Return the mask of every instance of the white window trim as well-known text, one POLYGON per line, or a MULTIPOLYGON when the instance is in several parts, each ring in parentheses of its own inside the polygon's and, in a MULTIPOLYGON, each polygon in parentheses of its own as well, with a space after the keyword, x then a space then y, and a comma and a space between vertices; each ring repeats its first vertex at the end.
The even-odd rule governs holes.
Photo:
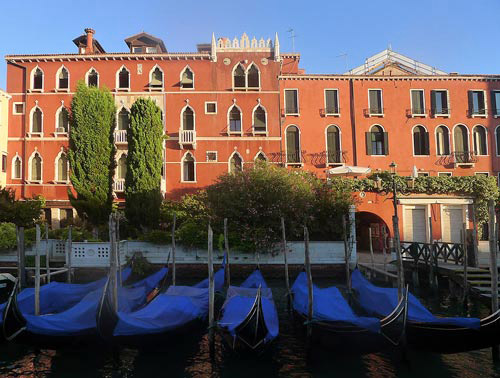
POLYGON ((191 91, 195 90, 195 73, 193 69, 188 65, 186 65, 180 73, 180 82, 179 80, 180 85, 180 89, 183 90, 191 91), (191 88, 184 88, 182 85, 182 77, 184 73, 188 68, 191 72, 193 76, 193 87, 191 88))
POLYGON ((334 124, 330 124, 325 127, 324 133, 325 139, 325 152, 326 150, 325 164, 328 166, 343 164, 344 163, 329 163, 328 160, 328 139, 327 135, 328 133, 328 129, 331 127, 336 127, 338 131, 339 139, 339 149, 341 154, 342 152, 342 136, 341 129, 338 125, 334 124))
POLYGON ((149 72, 149 85, 148 87, 149 91, 162 91, 164 90, 165 74, 161 67, 157 64, 155 64, 149 72), (158 68, 162 74, 162 80, 161 87, 152 87, 150 86, 152 81, 152 75, 156 68, 158 68))
POLYGON ((70 72, 68 68, 64 66, 64 64, 60 66, 56 73, 56 83, 55 87, 57 92, 69 92, 70 90, 71 83, 70 76, 70 72), (63 68, 64 69, 65 69, 68 75, 68 87, 66 88, 60 88, 59 85, 59 75, 63 68))
POLYGON ((490 176, 490 172, 482 171, 478 171, 474 173, 475 176, 484 175, 486 175, 488 177, 490 176))
MULTIPOLYGON (((128 156, 128 151, 119 151, 119 152, 115 157, 116 167, 118 168, 120 159, 123 157, 127 158, 128 156)), ((122 180, 126 180, 123 178, 118 178, 118 170, 119 169, 115 169, 113 180, 115 181, 122 180)))
POLYGON ((443 172, 437 172, 437 176, 440 177, 438 176, 444 177, 449 176, 449 177, 453 176, 453 172, 441 171, 443 172))
POLYGON ((485 113, 483 114, 472 114, 472 110, 474 109, 469 109, 470 114, 471 118, 487 118, 488 114, 488 100, 486 90, 480 89, 469 89, 468 92, 481 92, 483 93, 484 109, 485 113))
POLYGON ((191 152, 187 151, 186 151, 180 161, 181 165, 181 183, 185 183, 190 184, 197 183, 197 171, 196 166, 197 162, 195 157, 191 152), (188 155, 189 155, 193 158, 194 170, 194 181, 184 181, 184 161, 187 156, 188 155))
POLYGON ((242 156, 238 151, 234 151, 229 157, 228 162, 228 173, 232 173, 230 169, 231 165, 231 159, 236 155, 238 155, 240 157, 241 161, 241 167, 242 171, 244 168, 244 164, 245 164, 244 160, 242 156))
MULTIPOLYGON (((491 90, 490 93, 490 97, 491 95, 490 102, 492 98, 497 97, 494 94, 497 93, 499 93, 500 95, 500 90, 491 90), (493 93, 493 96, 492 94, 493 93)), ((497 113, 493 113, 493 118, 498 118, 500 117, 500 113, 496 114, 497 113)), ((498 109, 500 109, 500 108, 499 108, 500 104, 497 104, 496 107, 496 109, 491 109, 494 111, 496 111, 498 109)))
POLYGON ((22 159, 20 155, 16 152, 15 156, 12 158, 11 167, 11 179, 15 180, 19 180, 22 179, 23 175, 23 168, 22 159), (20 177, 16 177, 15 172, 15 163, 18 158, 20 162, 20 168, 21 166, 20 173, 20 177))
POLYGON ((212 151, 206 151, 206 162, 210 162, 213 163, 218 162, 218 151, 210 150, 212 151), (208 158, 208 154, 211 153, 215 154, 215 160, 209 160, 208 158))
POLYGON ((451 138, 451 134, 450 130, 447 125, 441 124, 437 126, 436 127, 434 131, 436 144, 436 156, 449 156, 449 154, 439 154, 438 151, 438 143, 437 132, 439 127, 443 127, 447 129, 448 131, 448 146, 450 154, 451 154, 452 150, 451 138))
POLYGON ((434 110, 432 108, 431 111, 433 118, 440 117, 449 118, 451 114, 451 110, 449 93, 448 89, 432 89, 431 92, 431 97, 434 91, 435 92, 446 92, 447 103, 447 107, 448 113, 444 114, 436 114, 432 111, 434 110))
POLYGON ((253 159, 254 163, 257 161, 258 157, 260 154, 264 156, 266 162, 270 161, 269 160, 267 156, 264 152, 265 151, 259 150, 255 155, 253 159))
POLYGON ((180 130, 184 130, 183 117, 184 111, 188 108, 190 108, 192 110, 193 114, 193 131, 196 131, 196 113, 193 107, 188 104, 181 109, 180 116, 180 130))
POLYGON ((411 116, 414 117, 420 117, 425 118, 427 117, 426 108, 425 90, 424 89, 420 89, 415 88, 411 89, 410 90, 410 108, 411 116), (413 113, 413 108, 414 110, 413 103, 413 99, 412 92, 414 92, 415 91, 422 92, 423 102, 423 112, 425 112, 421 114, 413 113))
POLYGON ((243 128, 244 130, 243 123, 243 113, 241 108, 235 103, 234 103, 228 108, 227 115, 227 134, 230 135, 243 135, 243 128), (235 107, 239 110, 240 114, 240 132, 232 131, 230 131, 230 113, 233 107, 235 107))
POLYGON ((43 163, 43 159, 41 155, 36 148, 35 149, 28 159, 28 182, 33 183, 42 183, 43 181, 43 168, 44 164, 43 163), (41 162, 41 176, 40 180, 33 180, 32 177, 32 164, 33 158, 37 155, 37 153, 40 158, 41 162))
POLYGON ((495 142, 495 153, 498 158, 500 155, 498 152, 499 150, 500 152, 500 145, 498 145, 497 133, 499 133, 500 131, 500 125, 496 126, 494 130, 495 130, 494 134, 495 142))
POLYGON ((324 107, 325 111, 324 113, 325 117, 331 116, 336 117, 340 116, 340 106, 339 89, 337 88, 324 88, 324 107), (336 95, 337 101, 337 112, 335 113, 329 113, 327 112, 326 93, 328 91, 334 91, 338 94, 336 95))
POLYGON ((381 88, 369 88, 367 89, 368 101, 368 115, 371 116, 380 117, 384 117, 384 106, 383 93, 383 89, 381 88), (381 107, 382 113, 371 113, 371 107, 370 98, 370 94, 369 96, 370 91, 375 91, 373 90, 380 91, 381 99, 381 107))
POLYGON ((15 115, 24 115, 25 113, 25 103, 23 102, 14 102, 13 105, 12 110, 12 114, 15 115), (23 108, 23 111, 20 113, 16 112, 16 105, 20 105, 18 104, 22 104, 23 108))
POLYGON ((417 124, 412 127, 411 131, 412 149, 413 157, 419 158, 420 157, 429 157, 430 155, 430 134, 428 130, 424 125, 420 124, 417 124), (414 133, 415 128, 420 126, 423 127, 427 135, 429 146, 429 154, 423 155, 425 154, 417 155, 415 154, 415 150, 414 133))
MULTIPOLYGON (((369 130, 368 132, 372 133, 372 128, 376 126, 378 126, 382 128, 382 132, 385 133, 386 131, 382 124, 375 123, 370 126, 368 130, 369 130)), ((378 158, 383 157, 387 157, 388 155, 389 154, 385 153, 380 155, 378 154, 373 154, 367 156, 378 158)), ((388 146, 383 146, 386 147, 385 150, 386 150, 388 146)))
POLYGON ((418 171, 417 173, 417 177, 430 177, 430 172, 426 171, 418 171), (425 174, 426 176, 423 175, 425 174))
POLYGON ((259 68, 256 63, 252 61, 248 66, 246 70, 245 71, 245 80, 246 88, 252 90, 260 90, 261 88, 261 72, 259 68), (249 87, 248 84, 248 73, 249 71, 252 66, 253 66, 257 69, 258 73, 258 78, 259 80, 258 87, 249 87))
POLYGON ((55 117, 55 130, 54 134, 56 137, 59 136, 66 136, 68 135, 69 127, 69 120, 68 123, 68 131, 63 131, 65 132, 58 131, 59 125, 59 117, 60 113, 65 107, 66 106, 62 105, 56 110, 55 117))
POLYGON ((130 91, 131 79, 131 71, 124 65, 123 65, 116 71, 115 76, 116 83, 115 81, 116 87, 116 91, 130 91), (128 77, 128 87, 126 88, 120 88, 119 85, 119 76, 120 72, 124 69, 128 72, 129 76, 128 77))
POLYGON ((471 147, 470 140, 470 131, 467 125, 460 123, 453 125, 452 133, 453 143, 453 148, 451 151, 452 153, 455 152, 455 138, 454 131, 457 126, 463 126, 466 128, 467 132, 467 143, 468 143, 467 147, 467 151, 470 153, 471 152, 470 145, 471 147))
POLYGON ((480 124, 477 124, 472 127, 472 135, 473 151, 474 155, 479 156, 489 156, 488 136, 488 132, 487 128, 480 124), (476 147, 475 143, 474 132, 476 128, 483 128, 485 132, 485 138, 486 154, 477 154, 476 151, 476 147))
POLYGON ((205 110, 205 114, 212 115, 216 115, 218 110, 217 103, 217 101, 206 101, 204 104, 205 110), (207 112, 207 104, 215 104, 215 112, 207 112))
POLYGON ((300 116, 300 108, 299 93, 299 89, 297 88, 285 88, 284 91, 284 108, 285 116, 300 116), (297 113, 287 113, 286 104, 286 92, 289 91, 296 91, 297 93, 297 113))
POLYGON ((89 75, 92 71, 93 69, 96 72, 97 76, 97 87, 99 87, 100 81, 100 75, 98 71, 93 67, 92 67, 86 72, 85 77, 85 83, 88 87, 89 86, 88 79, 89 75))
POLYGON ((241 62, 238 62, 233 68, 231 73, 232 77, 232 87, 233 91, 238 90, 245 90, 247 87, 247 77, 245 68, 241 62), (235 87, 235 78, 234 73, 236 69, 238 66, 242 66, 240 67, 242 68, 244 73, 245 83, 244 87, 235 87))
POLYGON ((29 134, 28 132, 29 137, 43 137, 44 133, 44 113, 42 109, 37 105, 35 105, 31 110, 29 116, 29 134), (33 132, 33 114, 36 110, 38 108, 41 112, 41 132, 33 132))
POLYGON ((61 148, 60 152, 59 152, 54 161, 54 181, 55 183, 59 183, 68 184, 69 182, 69 160, 66 153, 65 153, 63 148, 61 148), (66 180, 63 180, 59 178, 58 165, 59 160, 63 154, 64 155, 65 155, 67 159, 67 170, 68 176, 66 180))
POLYGON ((298 166, 302 167, 304 165, 302 161, 302 156, 301 151, 302 153, 301 146, 301 131, 299 126, 295 124, 291 124, 286 127, 284 131, 285 133, 285 153, 286 163, 285 161, 286 166, 298 166), (287 138, 287 129, 292 126, 294 126, 298 129, 299 145, 299 162, 297 163, 289 163, 288 160, 288 154, 287 145, 288 147, 287 138))
POLYGON ((252 123, 252 134, 255 135, 263 135, 267 136, 268 134, 268 113, 266 108, 259 102, 253 109, 252 112, 252 119, 251 117, 252 123), (254 118, 255 113, 256 109, 260 106, 264 111, 265 113, 265 120, 266 118, 265 124, 266 130, 264 131, 255 131, 254 118))
POLYGON ((115 117, 115 130, 113 131, 119 131, 118 127, 119 125, 119 115, 122 110, 126 110, 129 116, 129 124, 130 122, 130 110, 127 106, 123 105, 119 108, 118 107, 115 117))
POLYGON ((37 65, 32 69, 30 76, 30 91, 33 92, 44 92, 45 78, 45 74, 42 68, 37 65), (34 89, 34 75, 37 69, 40 69, 42 73, 42 88, 40 89, 34 89))

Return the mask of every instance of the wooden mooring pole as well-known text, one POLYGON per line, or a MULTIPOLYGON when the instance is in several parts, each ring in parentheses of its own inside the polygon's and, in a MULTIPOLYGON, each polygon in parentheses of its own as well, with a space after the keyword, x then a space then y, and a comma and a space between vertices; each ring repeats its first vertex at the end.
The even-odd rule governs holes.
POLYGON ((214 282, 213 261, 213 231, 210 224, 208 226, 208 267, 209 289, 209 343, 210 353, 213 357, 214 347, 215 332, 214 325, 214 312, 215 290, 214 282))
POLYGON ((121 266, 120 245, 120 217, 116 215, 115 227, 116 225, 116 254, 117 270, 118 278, 117 276, 118 284, 121 288, 122 284, 121 266))
POLYGON ((70 283, 72 282, 72 254, 72 226, 70 225, 68 229, 68 233, 67 246, 66 244, 67 250, 67 255, 66 253, 67 259, 67 270, 68 268, 67 277, 67 282, 70 283))
MULTIPOLYGON (((498 272, 497 259, 498 243, 497 245, 498 231, 496 222, 495 201, 490 199, 488 203, 489 211, 489 224, 490 236, 489 240, 490 258, 491 289, 491 310, 493 314, 498 310, 499 306, 498 299, 498 272)), ((497 346, 492 347, 492 357, 495 362, 500 360, 498 344, 497 346)))
POLYGON ((231 286, 230 285, 230 254, 228 236, 228 222, 227 218, 224 218, 224 240, 225 244, 226 260, 226 279, 227 287, 231 286))
POLYGON ((346 281, 346 285, 349 296, 350 295, 352 290, 351 291, 350 269, 350 251, 347 233, 347 222, 346 217, 348 216, 343 216, 342 219, 343 230, 344 248, 345 265, 346 281))
MULTIPOLYGON (((387 230, 385 223, 382 227, 382 234, 383 240, 382 244, 383 260, 383 268, 384 272, 387 272, 387 235, 388 237, 387 230)), ((389 277, 388 276, 384 274, 385 280, 387 283, 389 279, 389 277)))
POLYGON ((475 201, 475 199, 472 206, 472 217, 473 227, 472 231, 473 247, 473 251, 474 255, 470 259, 473 267, 477 267, 479 266, 478 259, 478 237, 477 226, 476 213, 477 209, 475 201))
POLYGON ((25 256, 24 233, 24 227, 17 227, 17 250, 18 266, 18 270, 19 290, 26 287, 26 279, 25 260, 25 256))
POLYGON ((173 217, 173 221, 171 233, 172 249, 172 285, 176 286, 176 251, 175 238, 176 218, 176 214, 174 213, 173 217))
POLYGON ((117 311, 118 309, 118 289, 117 266, 117 260, 116 256, 117 252, 116 243, 116 224, 115 219, 112 213, 109 218, 109 228, 110 250, 110 263, 111 281, 110 281, 113 297, 113 302, 114 310, 117 311))
POLYGON ((372 231, 371 227, 368 227, 369 239, 369 246, 371 261, 372 269, 374 266, 374 257, 373 248, 372 235, 372 231))
POLYGON ((46 283, 50 283, 51 278, 50 277, 50 254, 49 241, 49 237, 48 233, 49 233, 48 223, 46 221, 45 226, 45 237, 46 247, 45 251, 46 263, 46 283))
POLYGON ((434 241, 433 237, 432 216, 429 216, 428 220, 429 226, 429 242, 430 246, 429 267, 429 283, 431 290, 436 291, 437 291, 437 284, 435 266, 435 254, 436 254, 434 241))
MULTIPOLYGON (((314 299, 313 294, 313 288, 311 267, 309 249, 309 237, 308 228, 304 225, 304 236, 305 258, 305 264, 307 280, 308 294, 308 309, 306 333, 306 339, 307 349, 309 349, 311 342, 312 330, 313 308, 314 299)), ((345 225, 345 218, 344 223, 345 225)))
POLYGON ((40 251, 41 233, 39 224, 36 224, 36 231, 35 254, 35 299, 34 297, 35 303, 35 315, 40 315, 40 251))
POLYGON ((290 291, 289 272, 287 256, 286 232, 285 229, 285 222, 283 217, 281 217, 282 242, 282 249, 284 258, 285 272, 285 285, 287 292, 287 302, 288 308, 290 311, 291 307, 291 293, 290 291))
POLYGON ((463 223, 462 227, 461 234, 463 253, 463 302, 465 307, 467 307, 468 287, 468 273, 467 269, 468 261, 467 244, 466 239, 466 223, 463 223))

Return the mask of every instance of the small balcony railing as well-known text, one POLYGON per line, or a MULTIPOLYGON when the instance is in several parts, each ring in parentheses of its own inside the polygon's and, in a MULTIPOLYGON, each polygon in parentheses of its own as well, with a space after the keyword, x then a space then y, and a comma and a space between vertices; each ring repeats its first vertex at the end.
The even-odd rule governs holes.
POLYGON ((487 116, 487 110, 484 108, 478 108, 474 109, 469 109, 469 116, 472 117, 483 117, 487 116))
POLYGON ((364 109, 364 113, 365 117, 375 116, 376 117, 384 116, 385 108, 371 107, 373 108, 368 108, 364 109))
POLYGON ((432 115, 435 117, 437 116, 446 117, 450 116, 451 110, 450 108, 446 107, 442 107, 440 108, 432 108, 431 111, 432 115))
POLYGON ((325 108, 321 108, 320 110, 320 113, 321 117, 334 116, 339 116, 340 114, 340 109, 337 107, 329 107, 325 108))
POLYGON ((346 151, 338 151, 332 150, 334 151, 327 151, 326 154, 327 161, 327 165, 341 165, 345 164, 346 161, 345 157, 346 153, 346 151))
POLYGON ((113 184, 113 188, 114 192, 124 192, 125 180, 126 179, 115 179, 113 184))
POLYGON ((454 151, 452 154, 453 163, 457 166, 472 166, 477 162, 477 158, 472 151, 454 151))
POLYGON ((431 109, 422 108, 418 107, 414 107, 414 108, 407 109, 406 112, 408 118, 417 117, 426 117, 430 110, 431 109))
POLYGON ((120 144, 123 143, 127 143, 127 130, 116 130, 114 133, 115 144, 116 143, 120 144))
POLYGON ((194 148, 196 148, 196 131, 194 130, 186 130, 180 129, 179 132, 179 144, 181 148, 183 148, 188 145, 190 145, 194 148))

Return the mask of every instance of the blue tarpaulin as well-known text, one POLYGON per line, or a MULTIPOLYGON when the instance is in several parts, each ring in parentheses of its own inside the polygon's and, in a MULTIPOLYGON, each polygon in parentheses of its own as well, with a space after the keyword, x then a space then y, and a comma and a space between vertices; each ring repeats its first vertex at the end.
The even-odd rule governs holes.
POLYGON ((271 289, 267 285, 259 269, 255 271, 239 286, 230 286, 227 293, 227 297, 222 309, 223 315, 219 322, 219 326, 226 328, 232 336, 235 336, 235 330, 246 318, 252 308, 256 298, 257 293, 259 286, 261 289, 261 297, 262 309, 266 326, 268 330, 268 334, 266 335, 265 342, 273 340, 279 334, 279 325, 278 316, 273 299, 271 289))
MULTIPOLYGON (((367 311, 375 314, 379 316, 388 316, 394 309, 398 302, 398 288, 388 288, 378 287, 374 285, 365 278, 357 268, 351 276, 352 286, 358 295, 359 301, 362 307, 367 311)), ((438 324, 446 324, 469 328, 480 328, 480 319, 476 318, 462 318, 458 317, 444 318, 434 316, 415 296, 409 293, 408 300, 408 320, 416 322, 424 322, 438 324)))
MULTIPOLYGON (((117 313, 118 317, 118 321, 113 333, 114 336, 127 336, 153 334, 158 334, 176 329, 197 319, 203 319, 207 316, 209 303, 208 281, 204 280, 193 286, 170 286, 165 293, 159 295, 145 307, 135 312, 127 313, 120 311, 117 313)), ((215 290, 222 290, 224 283, 224 268, 220 268, 214 275, 215 290)))
MULTIPOLYGON (((338 289, 334 286, 326 288, 319 288, 313 284, 313 321, 322 321, 345 322, 375 332, 380 332, 380 323, 379 319, 368 317, 362 317, 355 314, 338 289)), ((293 306, 296 311, 305 316, 308 314, 308 305, 309 301, 308 296, 307 277, 305 272, 301 272, 298 276, 292 287, 293 299, 293 306)))
MULTIPOLYGON (((54 336, 73 336, 91 334, 96 331, 96 317, 103 289, 102 287, 88 294, 74 306, 61 313, 36 316, 34 315, 23 314, 26 320, 26 329, 35 334, 54 336)), ((144 304, 148 293, 157 286, 167 273, 168 268, 162 268, 159 271, 129 287, 118 287, 118 306, 120 311, 126 312, 135 310, 144 304)))

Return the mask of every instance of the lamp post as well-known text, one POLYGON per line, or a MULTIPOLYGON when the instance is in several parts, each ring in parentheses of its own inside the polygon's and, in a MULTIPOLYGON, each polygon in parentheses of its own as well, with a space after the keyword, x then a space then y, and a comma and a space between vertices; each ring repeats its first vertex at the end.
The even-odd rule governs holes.
POLYGON ((396 255, 398 271, 398 295, 400 299, 403 295, 404 279, 404 270, 401 253, 400 237, 399 230, 399 221, 397 209, 397 194, 396 175, 396 171, 397 165, 394 161, 389 165, 392 178, 393 190, 393 201, 394 213, 393 217, 394 247, 396 255))

